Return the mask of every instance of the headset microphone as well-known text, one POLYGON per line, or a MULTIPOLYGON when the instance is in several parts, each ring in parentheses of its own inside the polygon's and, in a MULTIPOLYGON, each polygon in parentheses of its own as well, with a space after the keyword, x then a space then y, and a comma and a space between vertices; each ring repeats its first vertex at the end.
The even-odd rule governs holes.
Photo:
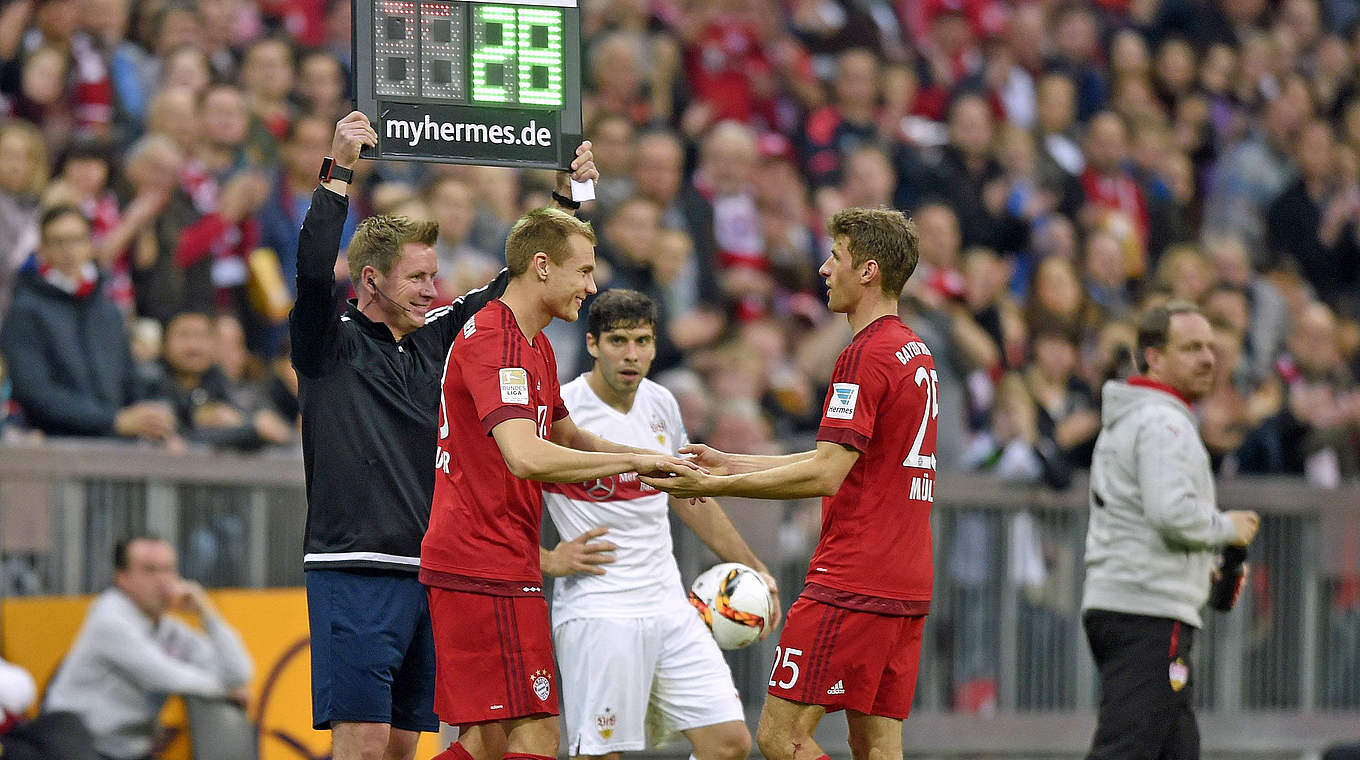
POLYGON ((375 280, 370 276, 368 283, 373 290, 380 295, 390 303, 403 310, 409 315, 414 314, 409 307, 403 305, 385 294, 376 284, 375 280))

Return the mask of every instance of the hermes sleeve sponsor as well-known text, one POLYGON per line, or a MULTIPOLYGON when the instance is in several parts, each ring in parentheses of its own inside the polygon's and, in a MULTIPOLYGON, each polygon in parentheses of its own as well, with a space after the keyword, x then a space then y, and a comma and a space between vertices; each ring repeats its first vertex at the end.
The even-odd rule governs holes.
POLYGON ((859 384, 847 383, 833 383, 830 399, 825 416, 828 419, 850 420, 854 418, 860 388, 859 384))

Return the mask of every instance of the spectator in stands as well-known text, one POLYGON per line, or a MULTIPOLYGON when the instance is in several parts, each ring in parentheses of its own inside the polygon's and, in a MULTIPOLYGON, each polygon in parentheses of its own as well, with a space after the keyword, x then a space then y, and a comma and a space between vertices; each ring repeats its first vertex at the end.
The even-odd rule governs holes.
POLYGON ((1278 359, 1277 367, 1286 392, 1285 408, 1280 421, 1280 433, 1284 446, 1284 472, 1306 475, 1312 485, 1334 489, 1344 478, 1354 477, 1360 467, 1354 436, 1360 428, 1360 390, 1341 356, 1336 316, 1325 304, 1314 302, 1305 307, 1299 315, 1287 343, 1288 352, 1278 359))
POLYGON ((160 364, 160 374, 149 390, 150 395, 168 402, 175 413, 181 433, 187 441, 228 448, 255 449, 267 444, 284 444, 292 439, 293 428, 271 408, 259 407, 249 411, 233 403, 231 381, 215 361, 217 342, 212 318, 205 313, 183 312, 170 319, 165 328, 163 357, 160 364))
POLYGON ((861 48, 853 48, 839 54, 836 65, 836 75, 833 86, 833 102, 810 114, 802 128, 799 147, 804 163, 804 171, 814 188, 840 182, 842 163, 854 150, 877 139, 879 130, 878 113, 880 90, 879 60, 872 51, 861 48))
POLYGON ((0 325, 4 320, 11 294, 14 275, 38 246, 39 197, 46 186, 50 169, 47 150, 37 129, 25 121, 15 120, 0 126, 0 325))
POLYGON ((246 705, 253 664, 237 632, 223 618, 200 585, 179 577, 175 549, 161 538, 142 535, 119 541, 114 550, 114 586, 100 594, 90 607, 82 627, 48 689, 44 708, 53 711, 68 711, 79 715, 94 735, 96 749, 106 760, 138 760, 150 758, 155 741, 157 718, 168 695, 185 695, 231 699, 246 705), (195 615, 202 625, 202 632, 167 614, 173 611, 195 615))
POLYGON ((37 687, 31 675, 19 666, 0 659, 0 755, 13 760, 98 760, 91 735, 78 716, 68 712, 50 712, 28 721, 26 716, 37 695, 37 687))
POLYGON ((1107 232, 1096 232, 1087 237, 1083 266, 1085 273, 1084 286, 1091 299, 1102 311, 1107 319, 1119 319, 1127 316, 1132 308, 1132 299, 1127 287, 1128 279, 1125 269, 1122 250, 1118 239, 1107 232))
POLYGON ((1100 428, 1100 418, 1094 393, 1076 373, 1079 355, 1076 335, 1070 326, 1059 322, 1039 324, 1033 328, 1032 359, 1024 372, 1024 379, 1037 408, 1037 428, 1040 438, 1052 442, 1052 447, 1044 447, 1059 452, 1071 468, 1084 468, 1090 465, 1091 451, 1100 428))
POLYGON ((1240 470, 1250 472, 1269 472, 1271 460, 1279 461, 1281 442, 1278 437, 1278 426, 1264 424, 1280 413, 1283 401, 1282 387, 1275 376, 1256 373, 1247 356, 1247 333, 1249 326, 1249 302, 1246 292, 1228 283, 1219 283, 1205 295, 1203 310, 1213 329, 1216 377, 1213 389, 1201 404, 1201 434, 1218 470, 1226 475, 1240 470))
POLYGON ((1300 132, 1295 154, 1300 176, 1272 202, 1267 211, 1266 234, 1269 262, 1291 261, 1324 301, 1335 304, 1342 295, 1360 283, 1360 195, 1360 186, 1338 186, 1335 158, 1335 139, 1331 124, 1317 118, 1305 124, 1300 132))
POLYGON ((290 427, 294 427, 298 417, 297 384, 296 375, 287 356, 277 357, 266 363, 247 349, 244 330, 239 320, 230 315, 218 315, 214 321, 215 353, 218 367, 226 379, 229 402, 247 419, 254 420, 259 412, 267 412, 276 415, 290 427))
POLYGON ((734 121, 725 121, 714 127, 702 144, 700 163, 692 179, 693 187, 707 207, 702 215, 711 218, 716 250, 719 282, 725 295, 738 302, 739 316, 744 319, 759 316, 768 307, 761 295, 769 293, 768 264, 755 195, 755 173, 759 156, 756 133, 751 128, 734 121))
MULTIPOLYGON (((1204 214, 1204 231, 1213 234, 1227 234, 1241 237, 1251 250, 1265 251, 1265 212, 1271 202, 1287 187, 1293 173, 1289 158, 1299 130, 1312 105, 1306 86, 1300 79, 1292 77, 1279 85, 1281 92, 1265 104, 1263 116, 1248 137, 1227 150, 1215 165, 1204 214)), ((1255 264, 1266 263, 1264 257, 1255 264)))
POLYGON ((685 147, 679 136, 670 130, 658 129, 643 132, 637 136, 633 162, 632 184, 635 193, 656 203, 662 210, 661 224, 664 228, 685 232, 694 243, 695 267, 680 274, 693 283, 696 291, 707 302, 721 297, 714 279, 717 267, 717 244, 714 238, 713 207, 703 195, 685 181, 685 147))
POLYGON ((349 110, 349 103, 346 96, 347 74, 338 60, 327 52, 319 50, 312 50, 302 54, 298 67, 297 83, 295 92, 303 113, 313 115, 327 122, 335 122, 349 110))
POLYGON ((1148 268, 1147 248, 1150 232, 1147 201, 1142 188, 1129 170, 1128 130, 1123 119, 1115 112, 1105 111, 1094 115, 1089 126, 1086 141, 1086 167, 1080 177, 1087 206, 1083 213, 1083 224, 1089 230, 1102 230, 1118 238, 1123 251, 1126 277, 1141 277, 1148 268))
POLYGON ((1041 155, 1043 164, 1050 171, 1056 169, 1072 177, 1080 176, 1085 166, 1085 157, 1076 134, 1076 88, 1071 78, 1061 72, 1049 72, 1040 79, 1036 93, 1036 131, 1042 151, 1041 155))
POLYGON ((15 284, 11 310, 0 332, 0 346, 13 374, 14 396, 30 425, 50 434, 92 436, 118 435, 163 442, 175 435, 175 419, 166 405, 146 401, 135 385, 134 367, 122 315, 101 291, 101 279, 94 263, 89 221, 73 206, 56 206, 44 212, 40 224, 41 239, 38 253, 31 265, 22 270, 15 284))
MULTIPOLYGON (((295 116, 294 106, 288 99, 294 87, 296 73, 293 49, 289 41, 281 37, 263 37, 252 42, 247 48, 238 74, 252 117, 252 141, 269 143, 284 139, 295 116)), ((272 156, 265 153, 263 166, 273 165, 272 156)))
POLYGON ((1205 242, 1206 252, 1214 263, 1218 281, 1241 289, 1247 296, 1249 308, 1249 321, 1244 351, 1254 376, 1261 377, 1273 372, 1273 363, 1283 346, 1288 330, 1289 317, 1285 300, 1276 285, 1253 269, 1250 256, 1243 241, 1236 237, 1211 236, 1205 242))
MULTIPOLYGON (((466 179, 458 175, 445 173, 433 176, 424 193, 424 198, 431 211, 433 220, 439 223, 439 238, 434 247, 439 264, 437 285, 442 299, 450 300, 490 280, 503 265, 503 261, 475 245, 471 237, 477 214, 477 207, 473 189, 466 179)), ((342 236, 342 247, 347 240, 342 236)))
POLYGON ((991 152, 996 128, 990 106, 981 95, 963 94, 955 100, 949 110, 950 141, 933 167, 928 179, 933 185, 927 190, 950 204, 958 217, 964 247, 979 245, 1004 253, 1020 250, 1027 241, 1027 226, 1023 218, 1011 213, 1005 206, 1007 192, 1004 169, 991 152))
POLYGON ((1215 281, 1215 270, 1213 264, 1198 246, 1192 244, 1176 245, 1169 249, 1158 263, 1153 283, 1159 288, 1171 294, 1175 298, 1196 303, 1200 303, 1215 281))

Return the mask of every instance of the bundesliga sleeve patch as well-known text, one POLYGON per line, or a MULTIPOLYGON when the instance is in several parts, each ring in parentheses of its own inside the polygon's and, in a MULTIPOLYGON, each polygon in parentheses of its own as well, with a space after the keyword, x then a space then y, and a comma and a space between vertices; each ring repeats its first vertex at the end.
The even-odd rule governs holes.
POLYGON ((507 404, 528 404, 530 400, 529 393, 527 371, 521 368, 501 368, 499 372, 499 381, 501 401, 507 404))
POLYGON ((828 419, 850 420, 854 418, 860 386, 852 383, 834 383, 832 387, 832 396, 825 415, 828 419))
POLYGON ((476 331, 475 315, 469 318, 462 328, 463 337, 466 339, 471 337, 476 331))

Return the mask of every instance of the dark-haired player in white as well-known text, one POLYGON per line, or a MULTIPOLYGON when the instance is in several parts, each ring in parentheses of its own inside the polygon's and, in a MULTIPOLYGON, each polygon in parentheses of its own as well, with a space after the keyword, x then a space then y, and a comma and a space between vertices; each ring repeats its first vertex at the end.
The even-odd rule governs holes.
MULTIPOLYGON (((751 739, 731 673, 714 639, 688 601, 673 552, 668 513, 672 509, 721 560, 743 563, 759 571, 771 588, 775 613, 762 637, 779 624, 779 606, 775 582, 716 502, 673 499, 627 473, 584 482, 544 484, 544 503, 564 540, 574 538, 597 526, 608 527, 611 542, 618 546, 607 574, 578 574, 559 579, 554 586, 552 613, 554 643, 562 679, 568 756, 617 760, 621 752, 641 750, 681 731, 692 745, 696 760, 741 760, 749 754, 751 739)), ((599 295, 589 308, 586 342, 594 367, 561 388, 561 396, 577 426, 614 443, 673 454, 689 443, 676 400, 666 388, 645 378, 656 355, 657 304, 645 294, 631 290, 610 290, 599 295)))

